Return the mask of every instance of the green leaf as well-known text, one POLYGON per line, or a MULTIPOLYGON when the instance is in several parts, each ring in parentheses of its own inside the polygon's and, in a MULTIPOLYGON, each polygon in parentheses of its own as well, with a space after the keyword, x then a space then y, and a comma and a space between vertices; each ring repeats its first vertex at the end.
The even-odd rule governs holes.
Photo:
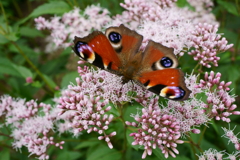
POLYGON ((161 152, 163 151, 158 148, 157 148, 152 150, 155 155, 161 160, 166 160, 166 158, 165 158, 163 153, 161 152))
POLYGON ((26 67, 13 64, 13 67, 19 74, 20 75, 24 78, 31 77, 33 77, 33 75, 31 71, 27 68, 26 67))
POLYGON ((41 81, 33 81, 35 82, 31 83, 31 87, 32 86, 36 88, 41 88, 42 87, 42 83, 39 82, 41 81))
POLYGON ((78 149, 86 148, 87 147, 91 147, 96 145, 102 142, 95 138, 93 139, 89 139, 86 141, 82 142, 78 145, 75 147, 73 148, 77 150, 78 149))
POLYGON ((31 37, 29 38, 39 37, 43 37, 42 31, 41 33, 39 30, 38 30, 34 28, 26 27, 28 26, 24 26, 20 28, 20 33, 22 36, 31 37))
POLYGON ((191 6, 187 1, 188 0, 179 0, 176 2, 178 7, 183 8, 183 7, 187 7, 191 10, 194 10, 194 7, 191 6))
POLYGON ((4 148, 1 150, 0 159, 3 160, 10 160, 10 148, 4 148))
POLYGON ((28 19, 33 18, 46 14, 62 14, 70 11, 71 9, 71 8, 66 2, 62 1, 52 1, 48 3, 46 3, 40 6, 35 9, 34 10, 30 15, 18 23, 20 23, 21 24, 27 21, 28 19))
POLYGON ((0 44, 5 44, 9 42, 9 41, 6 37, 1 34, 0 35, 0 44))
POLYGON ((82 158, 83 153, 75 151, 76 152, 72 151, 70 151, 64 150, 66 151, 59 152, 58 156, 56 160, 76 160, 80 158, 81 156, 82 158))
POLYGON ((238 10, 237 9, 237 5, 231 2, 224 1, 220 0, 217 0, 217 4, 218 3, 229 12, 237 16, 239 16, 238 10))
POLYGON ((10 40, 11 41, 16 41, 20 38, 20 34, 17 32, 11 32, 5 35, 6 39, 10 40))
POLYGON ((107 104, 107 106, 111 106, 111 108, 110 113, 114 115, 116 116, 114 117, 119 117, 120 115, 120 114, 117 107, 116 106, 116 105, 110 102, 111 103, 107 104))
POLYGON ((142 105, 136 102, 133 103, 126 103, 124 106, 125 111, 124 114, 124 120, 127 121, 131 121, 129 122, 135 121, 133 117, 131 115, 135 114, 134 115, 138 113, 136 112, 140 111, 138 110, 143 108, 143 107, 142 105))
MULTIPOLYGON (((140 146, 138 145, 132 145, 132 142, 134 142, 134 139, 131 135, 130 137, 130 133, 133 133, 133 131, 129 129, 127 129, 126 132, 127 141, 131 147, 135 149, 135 150, 139 150, 140 148, 140 146)), ((137 133, 137 130, 136 131, 137 133)))
POLYGON ((9 60, 5 58, 1 57, 3 58, 0 58, 0 73, 5 74, 16 76, 19 76, 20 78, 20 75, 18 71, 13 67, 14 64, 9 60))
POLYGON ((55 88, 57 86, 53 80, 48 76, 44 74, 43 75, 45 79, 52 88, 55 88))
POLYGON ((88 151, 87 160, 114 160, 112 159, 116 160, 120 160, 122 156, 120 152, 119 152, 113 148, 114 149, 110 149, 107 145, 108 144, 103 145, 103 144, 92 148, 90 148, 92 149, 88 151))
POLYGON ((3 25, 0 25, 1 26, 1 30, 0 35, 4 37, 5 38, 1 38, 3 42, 7 41, 5 39, 9 40, 10 41, 17 41, 19 39, 20 35, 18 31, 19 29, 18 25, 12 26, 14 27, 10 26, 6 26, 6 24, 1 24, 3 25))
POLYGON ((217 124, 216 125, 215 120, 211 120, 211 125, 212 125, 214 130, 219 134, 219 132, 217 124))
POLYGON ((62 77, 61 88, 63 88, 67 86, 71 83, 77 84, 76 83, 76 77, 79 77, 79 73, 75 71, 73 72, 67 73, 63 78, 62 77))

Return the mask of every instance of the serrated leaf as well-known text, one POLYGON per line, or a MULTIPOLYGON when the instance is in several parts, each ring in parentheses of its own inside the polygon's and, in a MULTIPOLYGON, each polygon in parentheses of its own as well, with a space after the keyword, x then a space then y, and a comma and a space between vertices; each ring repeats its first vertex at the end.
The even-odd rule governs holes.
POLYGON ((71 9, 71 8, 66 2, 62 1, 51 1, 53 2, 46 3, 40 6, 35 9, 34 10, 30 15, 18 23, 21 24, 25 22, 30 18, 38 17, 39 16, 46 14, 62 14, 70 11, 71 9))

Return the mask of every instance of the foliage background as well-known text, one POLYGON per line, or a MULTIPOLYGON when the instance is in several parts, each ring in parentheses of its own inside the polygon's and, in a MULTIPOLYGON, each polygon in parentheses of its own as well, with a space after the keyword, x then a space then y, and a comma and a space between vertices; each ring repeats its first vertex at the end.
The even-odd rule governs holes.
MULTIPOLYGON (((44 0, 18 0, 12 1, 2 0, 0 3, 1 7, 0 24, 0 89, 0 95, 8 94, 14 97, 26 98, 28 100, 33 99, 37 99, 41 102, 52 103, 52 99, 59 94, 59 89, 66 88, 69 82, 74 82, 78 74, 76 70, 78 58, 73 53, 70 47, 64 50, 60 49, 48 55, 44 50, 47 43, 44 39, 49 33, 46 31, 42 32, 37 30, 34 25, 34 18, 40 16, 49 17, 55 15, 60 15, 73 9, 74 6, 79 6, 83 11, 88 5, 100 3, 101 6, 106 8, 114 15, 124 10, 118 4, 124 0, 113 0, 109 1, 101 0, 68 0, 64 1, 44 0), (30 84, 25 82, 27 77, 33 77, 34 82, 30 84)), ((214 67, 210 69, 203 68, 203 72, 212 70, 222 73, 223 80, 233 82, 230 88, 235 88, 230 93, 239 95, 240 91, 240 2, 237 0, 214 0, 215 6, 212 11, 220 23, 220 28, 219 33, 223 33, 229 42, 234 44, 234 47, 225 53, 220 54, 221 59, 219 62, 219 67, 214 67)), ((75 159, 99 159, 99 157, 104 157, 101 159, 110 159, 114 156, 117 158, 119 148, 121 147, 122 137, 113 142, 115 148, 110 150, 105 143, 97 140, 95 135, 83 133, 78 140, 70 135, 65 134, 58 138, 66 141, 63 150, 50 148, 51 159, 59 160, 64 159, 74 160, 75 159)), ((201 144, 202 149, 207 149, 211 147, 221 150, 226 149, 231 152, 235 146, 228 145, 227 140, 220 137, 224 133, 220 129, 221 126, 226 126, 222 122, 216 123, 213 122, 209 127, 201 144)), ((29 154, 25 148, 20 151, 14 150, 11 146, 11 137, 1 136, 11 133, 3 128, 0 132, 0 159, 8 160, 21 159, 35 159, 34 156, 27 157, 29 154)), ((186 53, 180 60, 181 67, 186 72, 190 74, 197 62, 193 61, 186 53)), ((193 156, 189 144, 179 145, 180 158, 177 159, 186 159, 193 156)), ((130 159, 140 159, 142 153, 130 148, 126 153, 130 159)), ((239 121, 238 116, 232 116, 231 126, 237 125, 235 132, 240 132, 239 121)), ((188 6, 187 2, 183 0, 178 0, 178 6, 188 6)), ((237 105, 240 106, 240 97, 238 96, 236 100, 237 105)), ((198 135, 192 135, 195 141, 199 140, 198 135)), ((145 159, 153 159, 157 157, 148 157, 145 159)), ((131 113, 131 107, 126 111, 131 113)))

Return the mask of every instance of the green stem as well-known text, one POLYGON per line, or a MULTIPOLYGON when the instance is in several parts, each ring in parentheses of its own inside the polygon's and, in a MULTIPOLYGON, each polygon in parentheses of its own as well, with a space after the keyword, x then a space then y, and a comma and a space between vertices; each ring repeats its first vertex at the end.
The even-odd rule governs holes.
POLYGON ((15 0, 12 0, 13 6, 14 6, 16 10, 18 15, 20 16, 18 17, 23 17, 23 14, 19 6, 15 0))
POLYGON ((1 1, 0 3, 1 11, 2 11, 6 25, 7 33, 11 32, 10 31, 8 25, 8 23, 6 15, 3 7, 1 1))
POLYGON ((204 134, 206 131, 207 127, 205 125, 203 130, 204 131, 202 131, 199 139, 197 144, 200 145, 201 142, 203 138, 204 134))
POLYGON ((126 157, 127 143, 127 134, 126 136, 127 127, 125 123, 124 116, 124 109, 125 109, 124 105, 121 104, 121 105, 116 106, 119 108, 120 118, 122 122, 124 127, 123 126, 124 132, 123 130, 124 136, 124 140, 122 148, 122 159, 125 159, 126 157))
POLYGON ((44 76, 38 69, 31 61, 25 54, 17 44, 13 41, 10 42, 16 47, 19 52, 24 58, 31 67, 40 77, 46 84, 50 90, 51 94, 55 93, 54 92, 54 90, 45 78, 44 76))

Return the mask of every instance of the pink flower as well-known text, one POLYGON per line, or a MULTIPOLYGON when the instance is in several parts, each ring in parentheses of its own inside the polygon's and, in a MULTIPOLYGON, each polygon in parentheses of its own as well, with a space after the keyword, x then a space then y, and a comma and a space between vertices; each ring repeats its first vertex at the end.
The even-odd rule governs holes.
POLYGON ((231 142, 235 145, 235 149, 239 151, 240 151, 240 139, 236 136, 238 135, 233 134, 235 133, 233 132, 236 127, 236 125, 233 130, 227 129, 224 127, 221 128, 224 130, 225 134, 222 136, 224 137, 230 140, 228 141, 231 142))
POLYGON ((233 114, 234 115, 240 115, 240 111, 233 111, 238 107, 234 104, 235 100, 234 96, 229 95, 228 89, 229 90, 230 90, 229 85, 232 83, 230 82, 225 83, 224 81, 220 81, 221 76, 220 72, 215 74, 212 70, 209 75, 206 71, 204 78, 204 80, 200 80, 200 84, 196 85, 196 88, 200 88, 204 90, 207 97, 206 111, 209 113, 209 117, 215 117, 216 120, 222 120, 229 123, 231 121, 228 117, 233 114))
POLYGON ((26 80, 27 83, 32 83, 33 81, 32 77, 27 77, 26 80))
POLYGON ((208 67, 206 68, 210 68, 212 63, 214 66, 218 66, 218 60, 221 58, 216 55, 227 50, 233 46, 233 44, 231 44, 227 45, 228 41, 224 38, 221 38, 221 35, 216 33, 218 30, 218 26, 216 25, 210 25, 205 23, 203 24, 199 23, 196 27, 195 31, 192 31, 192 37, 191 35, 190 39, 192 42, 192 46, 194 49, 189 52, 189 55, 193 55, 194 56, 194 60, 199 61, 199 64, 208 67))
POLYGON ((183 141, 178 139, 181 137, 179 122, 177 122, 175 117, 170 115, 165 114, 158 108, 153 108, 153 106, 149 106, 148 108, 143 108, 142 111, 142 115, 135 115, 134 118, 137 122, 130 122, 126 121, 126 125, 131 126, 138 128, 138 131, 129 135, 134 137, 134 142, 133 140, 132 145, 138 145, 143 146, 144 150, 142 157, 144 159, 147 155, 151 155, 152 153, 152 149, 156 149, 157 148, 161 149, 166 158, 170 155, 169 154, 173 157, 177 157, 174 155, 179 153, 177 149, 176 150, 177 144, 183 143, 183 141))
POLYGON ((53 46, 52 41, 58 48, 59 46, 64 48, 68 47, 72 45, 72 41, 76 35, 77 36, 82 37, 87 35, 93 30, 101 30, 103 26, 111 20, 108 10, 100 7, 99 5, 97 6, 92 5, 88 7, 84 10, 83 14, 80 14, 80 9, 76 8, 68 13, 65 13, 62 17, 58 17, 56 16, 48 20, 42 17, 35 18, 36 26, 36 28, 40 30, 47 29, 51 31, 51 38, 50 43, 47 49, 45 50, 51 52, 57 48, 53 46))
POLYGON ((64 144, 64 141, 59 142, 55 142, 53 137, 48 137, 48 133, 52 131, 54 127, 53 122, 57 117, 50 113, 51 106, 43 103, 37 104, 34 100, 28 101, 23 100, 25 99, 15 99, 9 96, 5 95, 0 98, 0 110, 1 108, 0 116, 5 118, 5 124, 11 127, 12 131, 11 135, 14 140, 13 144, 12 144, 14 148, 19 149, 23 146, 27 147, 28 151, 32 154, 29 155, 35 154, 40 159, 49 159, 49 156, 47 154, 47 148, 51 145, 58 147, 62 149, 62 144, 64 144), (42 116, 38 116, 39 112, 39 108, 42 108, 44 113, 42 116))
POLYGON ((205 151, 203 152, 205 153, 201 153, 203 154, 199 156, 198 154, 199 160, 213 160, 217 159, 218 160, 222 160, 223 158, 224 153, 225 152, 221 151, 220 152, 214 149, 210 148, 209 150, 205 151))
POLYGON ((81 76, 81 81, 80 78, 76 78, 77 85, 69 85, 67 90, 62 91, 62 96, 55 101, 59 102, 57 107, 61 109, 60 116, 59 118, 64 120, 66 122, 61 124, 60 128, 60 132, 70 131, 76 135, 85 130, 89 133, 93 132, 97 132, 99 135, 98 140, 105 140, 110 148, 114 148, 113 147, 110 141, 110 137, 115 136, 116 132, 114 131, 109 134, 106 134, 110 124, 113 119, 113 115, 109 114, 110 108, 112 107, 108 105, 110 100, 112 103, 119 102, 128 101, 131 99, 127 96, 127 92, 132 88, 129 89, 128 84, 122 85, 121 82, 121 78, 105 71, 101 70, 95 71, 91 70, 85 66, 84 68, 79 67, 78 71, 81 76))

